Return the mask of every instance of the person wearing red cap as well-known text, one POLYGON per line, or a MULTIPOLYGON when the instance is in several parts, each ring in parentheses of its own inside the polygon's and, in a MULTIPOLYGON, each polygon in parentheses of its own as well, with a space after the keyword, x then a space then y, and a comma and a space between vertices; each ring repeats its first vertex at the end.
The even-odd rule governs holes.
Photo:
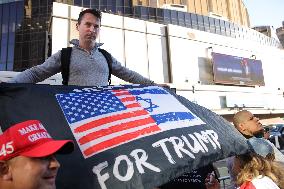
POLYGON ((74 143, 70 140, 53 140, 47 131, 43 126, 39 120, 30 120, 22 122, 12 126, 0 135, 0 189, 56 189, 55 182, 57 172, 60 166, 54 155, 57 153, 67 154, 72 152, 74 148, 74 143))

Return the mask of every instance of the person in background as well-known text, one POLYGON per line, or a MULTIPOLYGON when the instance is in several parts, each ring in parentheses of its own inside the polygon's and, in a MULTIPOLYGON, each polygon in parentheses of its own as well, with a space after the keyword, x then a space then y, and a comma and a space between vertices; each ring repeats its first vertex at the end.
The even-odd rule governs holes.
MULTIPOLYGON (((274 161, 274 151, 272 146, 265 139, 252 137, 248 140, 248 144, 251 150, 245 154, 235 156, 233 159, 232 173, 236 176, 235 184, 236 182, 236 188, 241 189, 284 189, 284 163, 274 161)), ((214 181, 210 182, 212 183, 206 183, 207 189, 218 189, 221 187, 214 181)), ((206 181, 208 182, 208 177, 206 181)))
MULTIPOLYGON (((76 27, 79 33, 79 39, 74 39, 69 42, 73 45, 70 59, 69 72, 67 84, 71 85, 88 86, 104 86, 108 85, 109 74, 111 70, 111 73, 119 78, 131 83, 151 85, 155 83, 154 82, 142 76, 136 72, 130 70, 123 66, 113 57, 111 57, 112 61, 111 68, 109 69, 107 60, 106 58, 99 49, 103 44, 101 43, 97 43, 96 40, 99 34, 101 25, 101 11, 94 9, 84 9, 79 15, 76 27)), ((35 83, 40 82, 48 78, 57 73, 61 72, 61 50, 50 57, 42 64, 38 65, 26 70, 15 77, 8 81, 8 83, 35 83)), ((165 84, 160 86, 166 86, 165 84)))
POLYGON ((270 131, 269 127, 264 127, 264 131, 263 138, 267 139, 268 140, 270 136, 270 131))
MULTIPOLYGON (((262 138, 264 129, 258 118, 251 113, 252 112, 245 110, 243 110, 236 113, 233 118, 233 123, 235 127, 244 137, 248 139, 253 137, 262 138)), ((273 145, 270 141, 266 141, 273 147, 276 161, 279 161, 284 163, 284 155, 276 148, 274 144, 273 145)))
POLYGON ((55 183, 57 172, 60 166, 59 162, 55 159, 55 154, 59 153, 64 154, 71 153, 75 147, 71 140, 53 140, 41 123, 37 120, 29 120, 17 124, 9 128, 0 135, 0 145, 1 149, 0 154, 0 189, 56 189, 55 183))
MULTIPOLYGON (((245 110, 243 110, 236 113, 233 118, 233 123, 235 127, 244 137, 248 139, 253 137, 262 138, 264 129, 258 118, 251 113, 252 112, 245 110)), ((227 159, 227 166, 228 170, 231 180, 231 184, 230 188, 234 189, 235 187, 236 189, 236 179, 233 173, 232 172, 233 161, 233 157, 227 159)), ((275 158, 275 160, 284 163, 284 156, 271 142, 267 140, 268 143, 273 147, 275 158)))

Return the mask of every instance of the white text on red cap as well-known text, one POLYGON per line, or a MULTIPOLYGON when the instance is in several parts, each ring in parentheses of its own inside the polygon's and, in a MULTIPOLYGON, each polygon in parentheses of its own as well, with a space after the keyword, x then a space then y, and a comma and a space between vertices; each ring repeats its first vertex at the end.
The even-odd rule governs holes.
POLYGON ((41 123, 37 123, 39 124, 34 124, 30 125, 18 130, 21 135, 24 135, 34 131, 43 130, 41 129, 45 130, 45 129, 41 123))

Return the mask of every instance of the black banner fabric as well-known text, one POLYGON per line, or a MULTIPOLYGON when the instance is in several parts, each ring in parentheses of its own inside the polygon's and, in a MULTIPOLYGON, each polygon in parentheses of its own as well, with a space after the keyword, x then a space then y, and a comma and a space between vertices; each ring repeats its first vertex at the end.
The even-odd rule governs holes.
POLYGON ((14 124, 28 120, 40 120, 54 139, 72 139, 75 144, 75 151, 69 155, 58 155, 57 157, 61 165, 56 182, 58 189, 108 189, 112 188, 119 189, 133 188, 142 189, 151 189, 168 182, 184 173, 235 154, 245 153, 248 148, 245 138, 241 136, 232 125, 221 117, 207 109, 191 102, 163 88, 155 86, 128 85, 99 88, 93 87, 59 86, 24 84, 0 84, 0 125, 3 131, 14 124))

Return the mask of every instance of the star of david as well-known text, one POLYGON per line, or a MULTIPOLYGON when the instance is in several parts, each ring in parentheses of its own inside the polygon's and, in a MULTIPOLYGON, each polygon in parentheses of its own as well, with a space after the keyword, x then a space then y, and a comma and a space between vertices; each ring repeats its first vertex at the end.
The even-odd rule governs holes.
POLYGON ((145 98, 145 99, 140 97, 136 97, 137 101, 144 105, 144 107, 143 105, 144 109, 145 109, 149 112, 153 112, 154 109, 159 107, 159 106, 151 102, 153 101, 151 99, 145 98), (148 107, 146 106, 145 106, 147 103, 148 107))

